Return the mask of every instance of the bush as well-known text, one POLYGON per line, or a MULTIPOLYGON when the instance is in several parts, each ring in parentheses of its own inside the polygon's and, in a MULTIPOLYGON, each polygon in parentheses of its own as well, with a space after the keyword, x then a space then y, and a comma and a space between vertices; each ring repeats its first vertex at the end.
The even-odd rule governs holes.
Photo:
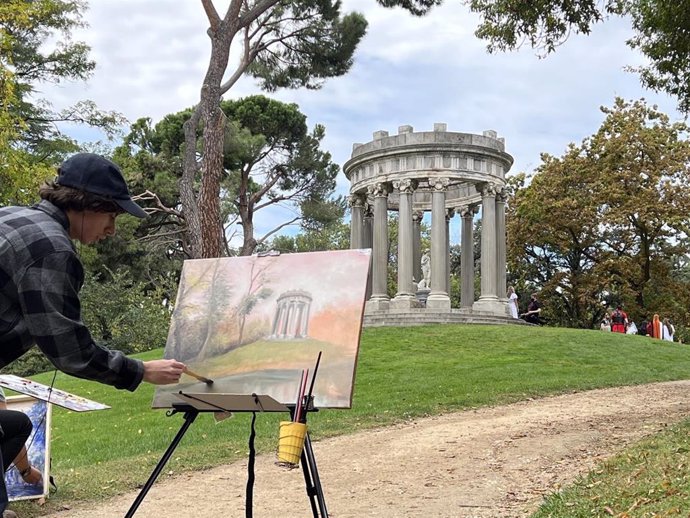
POLYGON ((37 347, 33 347, 26 354, 0 370, 1 374, 12 374, 23 377, 31 376, 35 374, 48 371, 54 369, 53 365, 37 347))
POLYGON ((165 346, 171 315, 171 311, 164 296, 167 287, 159 286, 153 289, 141 282, 133 282, 126 271, 110 272, 111 278, 106 280, 87 273, 81 294, 83 318, 95 341, 107 347, 119 350, 127 354, 142 352, 165 346))

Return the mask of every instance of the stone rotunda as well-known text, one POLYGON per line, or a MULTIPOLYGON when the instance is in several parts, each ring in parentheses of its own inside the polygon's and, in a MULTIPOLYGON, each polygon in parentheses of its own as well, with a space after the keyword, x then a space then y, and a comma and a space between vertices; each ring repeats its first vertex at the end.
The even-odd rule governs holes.
POLYGON ((480 135, 447 131, 447 124, 436 123, 433 131, 414 132, 412 126, 400 126, 396 136, 384 131, 375 131, 371 142, 354 144, 351 157, 344 165, 345 176, 350 180, 351 232, 351 248, 372 248, 372 267, 365 311, 365 325, 441 322, 517 322, 509 317, 506 293, 505 176, 514 162, 512 156, 505 152, 505 141, 494 131, 485 131, 480 135), (451 310, 449 222, 457 213, 461 218, 461 308, 451 310), (392 299, 387 294, 388 211, 398 211, 398 291, 392 299), (474 301, 473 217, 481 212, 481 295, 474 301), (430 267, 422 271, 422 258, 420 224, 426 212, 431 212, 430 267))

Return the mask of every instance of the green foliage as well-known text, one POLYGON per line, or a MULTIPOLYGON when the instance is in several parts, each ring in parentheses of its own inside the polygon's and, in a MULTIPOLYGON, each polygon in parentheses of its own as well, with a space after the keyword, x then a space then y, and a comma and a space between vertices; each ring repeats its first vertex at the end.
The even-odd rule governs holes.
POLYGON ((24 355, 10 364, 2 368, 1 372, 4 374, 12 374, 23 377, 30 376, 48 371, 55 368, 52 364, 38 348, 34 347, 24 355))
POLYGON ((38 86, 42 83, 59 83, 64 80, 83 80, 89 77, 96 63, 88 59, 89 48, 83 43, 70 41, 71 32, 84 25, 80 15, 86 4, 79 0, 5 0, 0 6, 0 205, 21 204, 35 201, 37 188, 45 180, 54 175, 54 167, 67 154, 80 149, 76 142, 60 132, 54 123, 68 121, 96 126, 112 135, 124 120, 119 114, 100 112, 91 101, 82 101, 67 109, 55 111, 47 100, 38 98, 38 86))
POLYGON ((315 230, 307 229, 294 236, 282 235, 275 237, 266 248, 279 251, 283 253, 289 253, 348 249, 350 246, 350 226, 342 221, 338 221, 315 230))
POLYGON ((257 21, 263 32, 262 37, 272 42, 272 45, 256 45, 256 56, 247 69, 248 73, 260 80, 260 85, 263 90, 271 92, 281 88, 319 88, 326 78, 335 77, 345 74, 352 65, 354 52, 359 42, 366 32, 367 22, 360 13, 351 13, 341 18, 339 10, 339 2, 319 0, 311 0, 296 2, 285 0, 278 3, 257 21))
POLYGON ((412 14, 416 16, 421 16, 427 14, 433 7, 442 3, 442 0, 376 0, 379 4, 385 7, 401 7, 407 10, 412 14))
POLYGON ((662 91, 679 98, 679 109, 685 113, 690 113, 690 35, 688 29, 690 25, 690 4, 686 1, 660 0, 639 0, 631 3, 631 13, 635 35, 628 42, 631 47, 639 49, 649 60, 649 65, 632 69, 639 72, 643 85, 657 91, 662 91))
POLYGON ((479 13, 482 17, 482 22, 475 34, 480 38, 488 40, 490 51, 501 50, 512 50, 520 46, 525 39, 534 48, 543 49, 546 53, 550 53, 567 39, 571 32, 588 34, 592 25, 602 20, 606 13, 619 10, 621 1, 617 0, 607 0, 603 5, 593 0, 560 1, 544 0, 525 2, 518 0, 468 0, 467 2, 472 12, 479 13))
POLYGON ((116 271, 107 270, 107 275, 96 276, 92 274, 87 274, 81 295, 83 318, 95 341, 108 347, 130 353, 146 351, 165 346, 170 319, 170 309, 161 301, 166 300, 161 286, 153 290, 145 283, 132 281, 129 271, 123 269, 116 271))
MULTIPOLYGON (((243 244, 239 255, 251 254, 257 247, 266 248, 268 238, 287 224, 300 223, 304 229, 317 232, 342 219, 345 201, 341 198, 331 198, 339 169, 328 152, 321 150, 320 146, 325 134, 324 127, 317 124, 310 133, 304 116, 296 105, 283 103, 258 94, 241 99, 221 102, 221 107, 228 120, 224 142, 223 171, 221 178, 221 217, 226 229, 226 239, 231 240, 237 222, 242 230, 243 244), (254 236, 254 219, 258 211, 277 204, 292 207, 297 215, 294 219, 280 224, 263 236, 254 236)), ((182 174, 181 161, 184 145, 183 125, 192 115, 191 109, 166 116, 152 128, 149 119, 141 119, 133 125, 123 144, 116 151, 116 157, 134 183, 132 187, 155 193, 156 209, 148 220, 141 223, 136 234, 165 248, 178 258, 188 255, 191 247, 186 234, 186 214, 179 210, 182 202, 178 181, 182 174)), ((236 253, 228 248, 228 255, 236 253)))
POLYGON ((607 117, 598 132, 578 146, 571 145, 561 159, 545 155, 530 184, 515 187, 507 211, 509 268, 517 282, 530 290, 541 290, 547 318, 556 324, 590 328, 601 319, 607 305, 622 303, 631 317, 636 320, 658 313, 671 318, 677 323, 687 327, 687 281, 674 276, 673 258, 683 257, 690 251, 687 240, 678 237, 687 235, 690 210, 690 195, 684 187, 690 180, 690 142, 684 139, 688 129, 683 123, 671 123, 667 116, 639 101, 630 103, 617 99, 613 108, 602 108, 607 117))

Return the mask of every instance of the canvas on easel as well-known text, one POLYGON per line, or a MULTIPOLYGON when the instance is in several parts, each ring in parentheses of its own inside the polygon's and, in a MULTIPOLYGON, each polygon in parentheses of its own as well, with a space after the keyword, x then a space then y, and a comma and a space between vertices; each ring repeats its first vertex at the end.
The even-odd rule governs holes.
POLYGON ((185 261, 183 268, 164 356, 182 361, 194 372, 213 380, 209 385, 184 374, 180 384, 156 387, 153 408, 168 408, 179 401, 175 394, 182 392, 214 394, 264 394, 283 404, 294 404, 302 369, 312 369, 320 351, 322 358, 314 388, 314 406, 322 408, 350 408, 361 330, 371 250, 342 250, 336 251, 194 260, 185 261))

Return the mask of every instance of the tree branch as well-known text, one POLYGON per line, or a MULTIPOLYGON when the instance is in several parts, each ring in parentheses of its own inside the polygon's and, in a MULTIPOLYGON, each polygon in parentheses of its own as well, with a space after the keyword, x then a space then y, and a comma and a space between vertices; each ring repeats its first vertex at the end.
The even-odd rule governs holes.
POLYGON ((202 5, 209 21, 211 30, 217 31, 220 26, 221 20, 213 4, 212 0, 201 0, 202 5))
POLYGON ((296 217, 291 220, 282 224, 269 232, 262 237, 260 239, 256 240, 257 244, 260 244, 266 241, 268 237, 276 233, 283 228, 292 224, 301 219, 301 217, 296 217))

